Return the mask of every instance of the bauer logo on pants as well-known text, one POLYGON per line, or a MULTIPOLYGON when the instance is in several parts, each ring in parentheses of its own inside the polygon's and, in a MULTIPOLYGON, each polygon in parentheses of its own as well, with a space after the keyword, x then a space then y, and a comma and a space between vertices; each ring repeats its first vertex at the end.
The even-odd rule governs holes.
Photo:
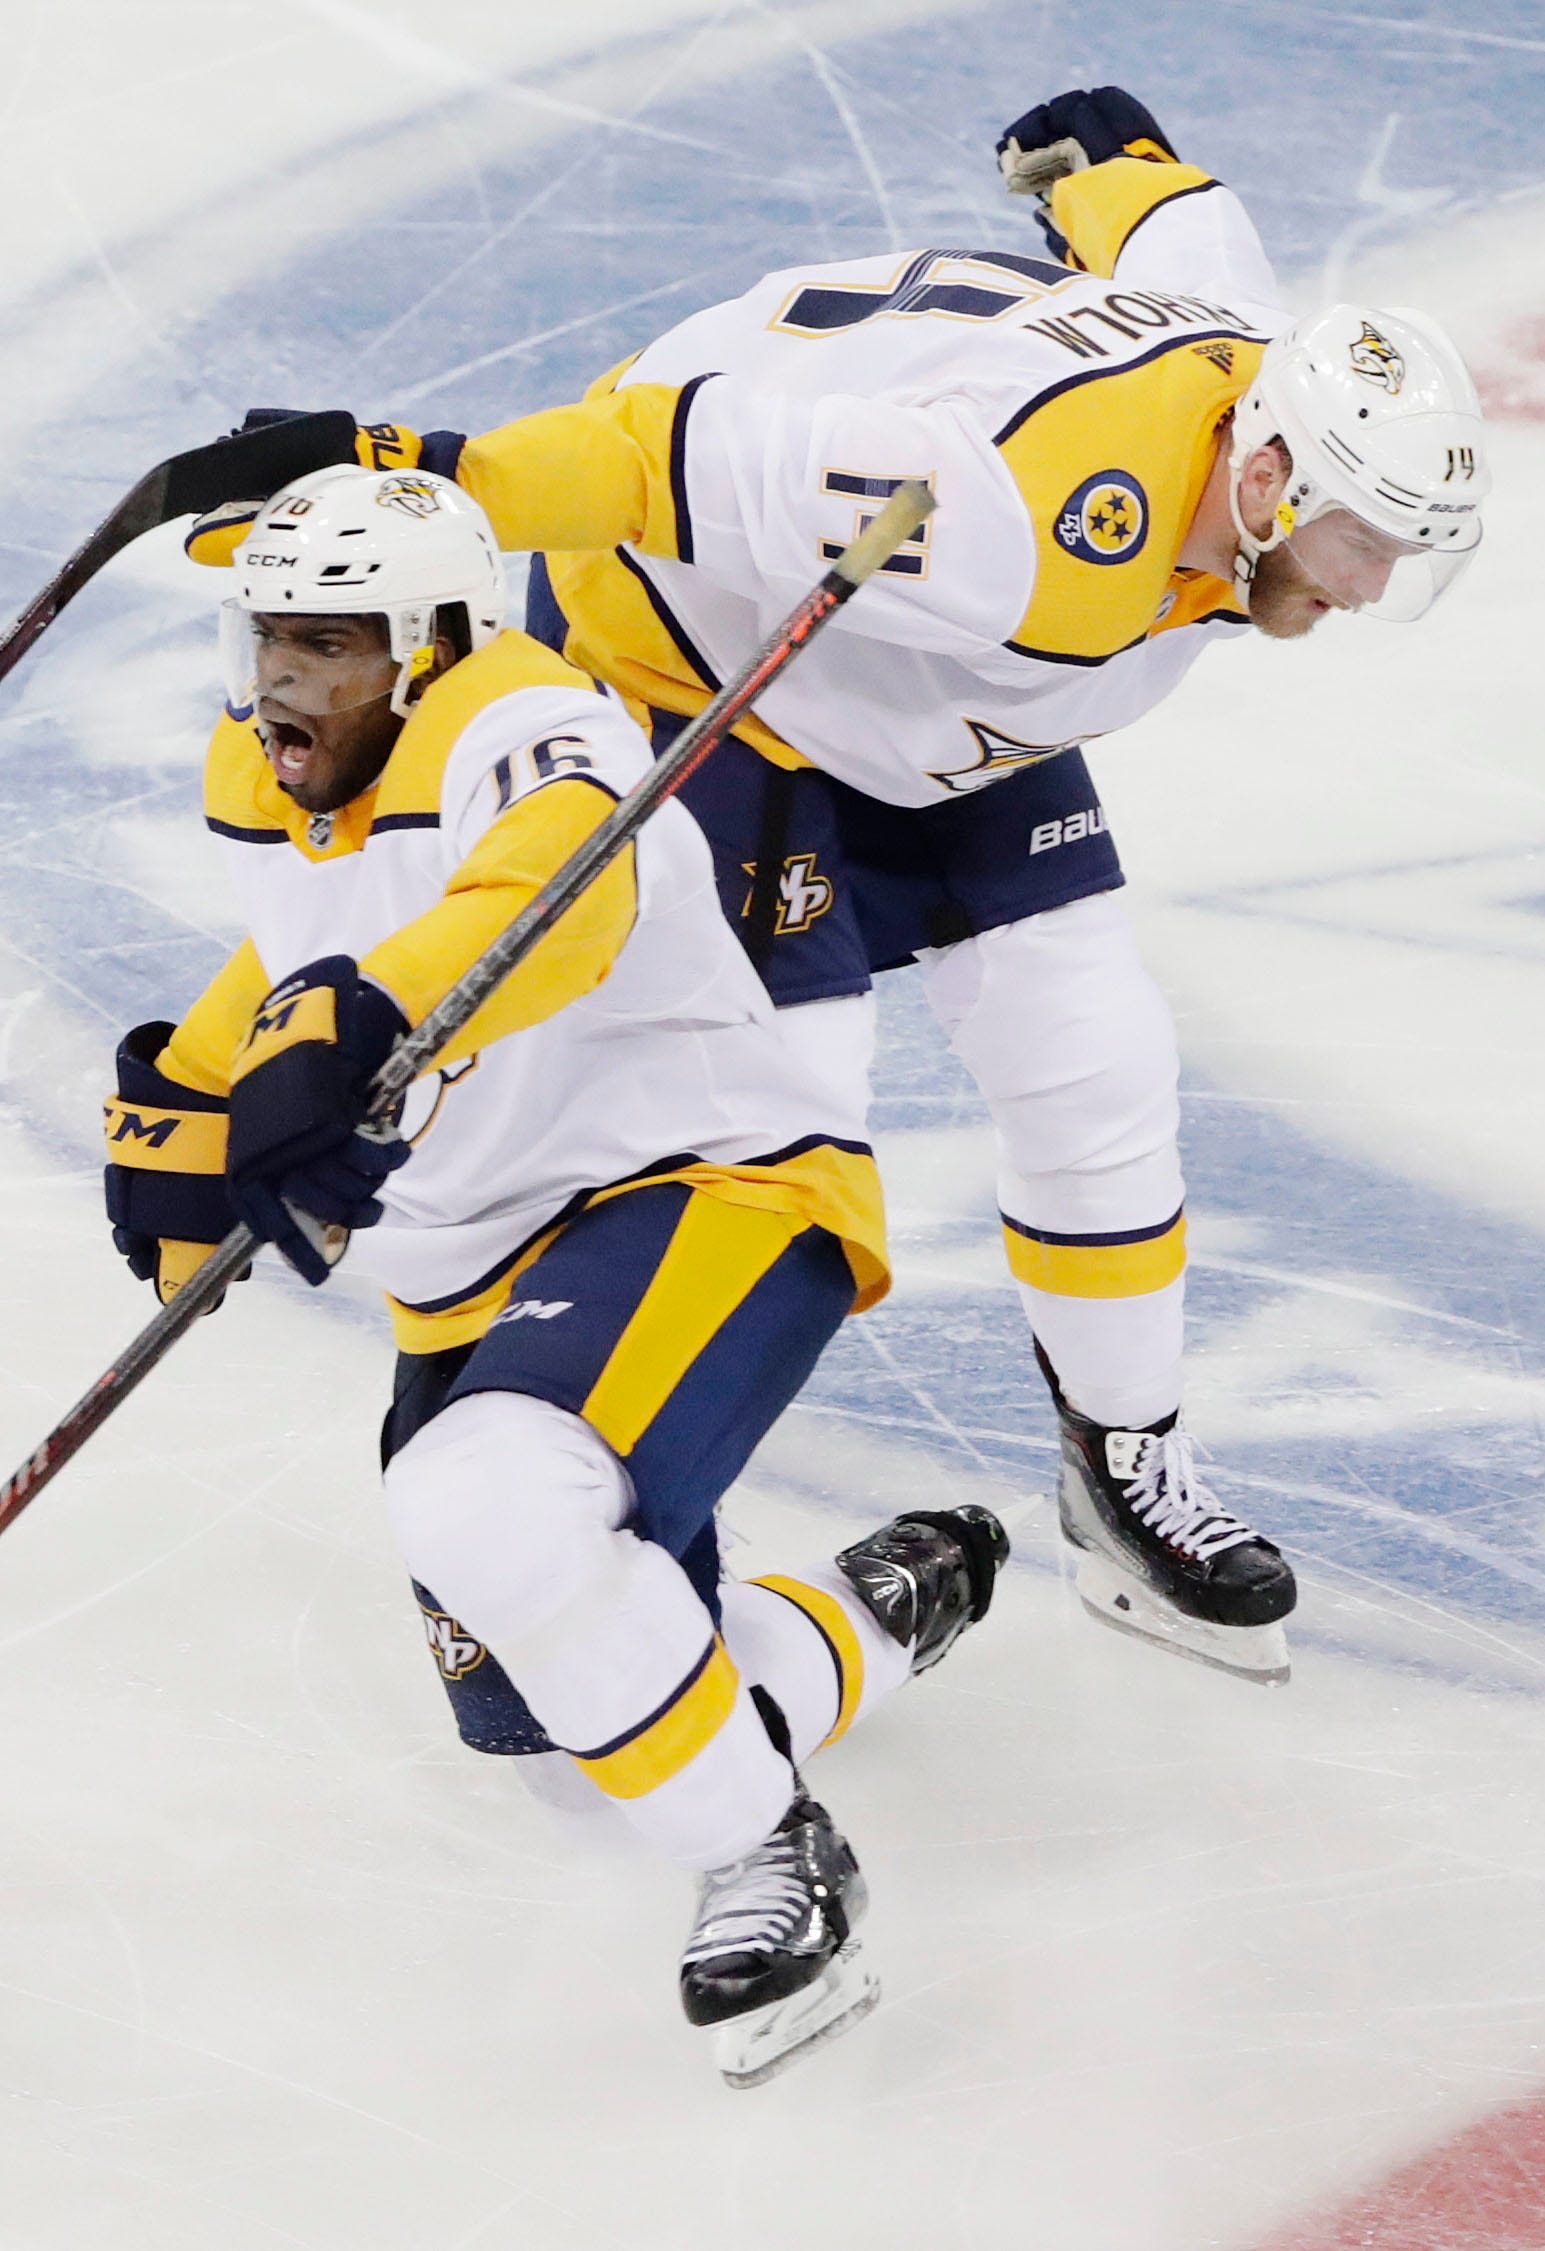
POLYGON ((1149 512, 1145 493, 1136 479, 1125 471, 1108 470, 1086 480, 1075 489, 1059 512, 1055 532, 1058 543, 1070 554, 1087 562, 1104 565, 1126 561, 1140 552, 1147 534, 1149 512))

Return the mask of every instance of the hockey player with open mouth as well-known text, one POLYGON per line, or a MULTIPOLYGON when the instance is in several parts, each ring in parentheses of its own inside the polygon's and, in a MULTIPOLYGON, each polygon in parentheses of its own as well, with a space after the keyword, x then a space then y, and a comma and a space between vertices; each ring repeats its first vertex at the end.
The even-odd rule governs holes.
MULTIPOLYGON (((1286 1678, 1294 1575, 1279 1551, 1207 1490, 1180 1417, 1185 1239, 1175 1031, 1116 896, 1122 873, 1079 743, 1132 723, 1174 689, 1204 647, 1249 630, 1298 639, 1334 612, 1414 620, 1475 554, 1488 479, 1475 389, 1449 340, 1421 314, 1342 304, 1291 325, 1257 235, 1230 191, 1177 156, 1143 105, 1110 87, 1062 95, 1022 116, 999 144, 1009 186, 1044 193, 1051 251, 927 249, 773 273, 737 299, 695 314, 597 381, 581 403, 534 414, 475 440, 378 427, 381 449, 444 469, 484 503, 505 548, 534 550, 530 629, 643 707, 663 748, 794 586, 906 477, 929 482, 938 511, 886 567, 880 592, 770 691, 686 797, 714 846, 721 895, 794 1038, 817 1069, 860 1078, 872 1043, 865 998, 873 971, 918 961, 933 1009, 989 1105, 997 1135, 1003 1241, 1062 1428, 1061 1514, 1087 1604, 1106 1621, 1258 1681, 1286 1678)), ((239 509, 192 541, 215 560, 242 527, 239 509)))
POLYGON ((546 647, 503 627, 504 571, 482 509, 442 478, 353 467, 323 468, 273 498, 243 545, 222 625, 231 704, 209 747, 205 805, 251 934, 178 1024, 147 1023, 124 1038, 107 1118, 108 1206, 119 1250, 167 1299, 241 1221, 319 1284, 341 1245, 386 1290, 401 1357, 383 1442, 388 1509, 465 1739, 521 1760, 544 1794, 604 1802, 654 1852, 700 1874, 699 1906, 681 1962, 681 2000, 693 2024, 718 2028, 725 2076, 747 2086, 864 2013, 877 1994, 852 1939, 866 1896, 854 1852, 800 1780, 799 1764, 985 1614, 1007 1542, 980 1508, 908 1515, 818 1566, 739 1586, 720 1582, 714 1507, 845 1316, 881 1296, 888 1278, 873 1158, 838 1095, 786 1048, 766 994, 720 913, 707 844, 682 805, 661 805, 412 1086, 396 1128, 361 1123, 377 1068, 651 765, 650 745, 616 700, 546 647))

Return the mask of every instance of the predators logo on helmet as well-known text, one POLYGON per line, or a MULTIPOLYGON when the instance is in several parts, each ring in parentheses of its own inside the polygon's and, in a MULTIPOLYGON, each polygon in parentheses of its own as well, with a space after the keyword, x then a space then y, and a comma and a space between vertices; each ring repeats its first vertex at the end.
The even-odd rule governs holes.
POLYGON ((1351 363, 1358 374, 1394 395, 1399 392, 1405 378, 1405 361, 1394 345, 1364 318, 1360 337, 1350 347, 1351 363))

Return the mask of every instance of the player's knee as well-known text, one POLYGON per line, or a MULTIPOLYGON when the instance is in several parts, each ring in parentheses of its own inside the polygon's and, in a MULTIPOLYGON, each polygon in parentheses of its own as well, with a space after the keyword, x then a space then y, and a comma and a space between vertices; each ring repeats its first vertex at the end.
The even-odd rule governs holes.
POLYGON ((1005 1164, 1024 1173, 1103 1172, 1154 1162, 1173 1152, 1179 1125, 1179 1056, 1173 1020, 1161 993, 1144 972, 1125 981, 1121 1007, 1106 1021, 1086 1021, 1064 1040, 1043 1049, 1037 1083, 992 1098, 991 1106, 1005 1164))
POLYGON ((411 1571, 470 1632, 497 1650, 531 1638, 589 1592, 611 1567, 613 1541, 630 1504, 623 1471, 595 1432, 578 1418, 542 1400, 493 1390, 455 1401, 418 1432, 392 1461, 385 1475, 386 1501, 399 1545, 411 1571))
POLYGON ((1027 1173, 1104 1168, 1140 1160, 1173 1140, 1178 1126, 1178 1049, 1169 1008, 1142 961, 1129 919, 1115 894, 1103 894, 987 931, 940 956, 929 968, 930 998, 991 1108, 1008 1164, 1027 1173))

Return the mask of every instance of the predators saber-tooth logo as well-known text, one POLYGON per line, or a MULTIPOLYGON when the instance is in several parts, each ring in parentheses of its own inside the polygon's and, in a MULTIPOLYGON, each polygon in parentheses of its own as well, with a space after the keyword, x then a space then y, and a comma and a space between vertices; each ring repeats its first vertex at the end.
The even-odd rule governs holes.
MULTIPOLYGON (((796 934, 805 930, 832 907, 834 892, 831 881, 818 871, 816 854, 804 853, 792 855, 785 859, 779 880, 779 899, 775 929, 777 935, 796 934)), ((740 911, 743 919, 751 913, 757 862, 741 862, 744 871, 753 881, 740 911)))
POLYGON ((1402 353, 1380 332, 1365 319, 1361 322, 1361 336, 1350 345, 1349 354, 1354 371, 1360 376, 1393 395, 1399 392, 1405 379, 1406 368, 1402 353))
POLYGON ((454 1618, 442 1612, 423 1609, 423 1616, 428 1645, 444 1678, 449 1681, 461 1679, 481 1665, 489 1655, 486 1647, 470 1635, 454 1618))
POLYGON ((390 478, 375 495, 377 505, 420 518, 427 518, 443 509, 442 496, 425 477, 405 474, 390 478))
POLYGON ((977 756, 972 765, 960 769, 932 770, 929 777, 954 794, 975 792, 1007 774, 1047 761, 1064 751, 1078 747, 1078 739, 1051 745, 1032 744, 1009 736, 983 723, 968 718, 963 721, 976 744, 977 756))
POLYGON ((1146 538, 1149 516, 1146 494, 1136 478, 1122 470, 1107 470, 1085 480, 1067 497, 1055 523, 1055 539, 1066 552, 1082 561, 1100 565, 1116 564, 1131 559, 1141 550, 1146 538))

